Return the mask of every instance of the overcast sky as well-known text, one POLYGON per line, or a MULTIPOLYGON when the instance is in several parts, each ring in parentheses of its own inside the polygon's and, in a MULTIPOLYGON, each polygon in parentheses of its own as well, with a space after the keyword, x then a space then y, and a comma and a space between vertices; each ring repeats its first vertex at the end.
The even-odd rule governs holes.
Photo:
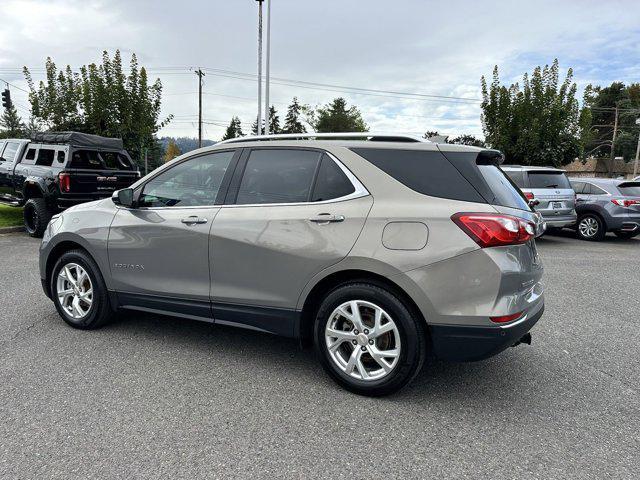
MULTIPOLYGON (((461 133, 482 134, 478 102, 421 97, 409 99, 382 93, 361 94, 340 91, 345 87, 480 99, 480 75, 490 75, 494 64, 499 65, 504 82, 518 81, 523 73, 558 56, 562 70, 573 67, 578 85, 640 81, 640 1, 634 0, 439 1, 415 0, 272 0, 272 77, 342 87, 271 85, 271 99, 283 119, 287 104, 295 94, 304 104, 319 105, 341 95, 359 107, 372 131, 420 133, 430 129, 453 135, 461 133)), ((24 1, 2 0, 0 36, 0 78, 25 89, 26 85, 18 69, 25 65, 35 70, 34 79, 41 79, 45 58, 50 55, 59 67, 68 64, 74 68, 100 60, 102 50, 120 49, 127 63, 131 52, 164 84, 163 113, 176 117, 159 135, 197 136, 197 77, 188 69, 198 67, 256 75, 257 2, 253 0, 198 0, 166 1, 119 0, 91 1, 60 0, 24 1)), ((256 115, 257 83, 254 78, 231 78, 226 73, 208 71, 204 81, 204 113, 206 138, 219 139, 227 123, 233 115, 240 115, 245 133, 256 115)), ((28 117, 26 93, 13 87, 12 94, 21 114, 28 117)))

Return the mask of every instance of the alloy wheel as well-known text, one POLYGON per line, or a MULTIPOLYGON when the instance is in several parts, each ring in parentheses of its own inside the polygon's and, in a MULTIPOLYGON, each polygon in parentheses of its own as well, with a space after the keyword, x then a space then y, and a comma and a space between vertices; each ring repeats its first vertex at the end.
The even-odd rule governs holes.
POLYGON ((75 320, 80 320, 87 316, 91 308, 93 301, 93 286, 89 275, 83 267, 76 263, 68 263, 59 271, 57 279, 57 295, 60 305, 65 312, 75 320))
POLYGON ((325 342, 330 356, 335 365, 346 374, 357 379, 367 381, 378 380, 388 375, 397 364, 400 356, 401 348, 400 335, 396 324, 389 314, 373 303, 361 300, 354 300, 344 303, 334 309, 327 322, 325 330, 325 342))
POLYGON ((592 217, 586 217, 580 221, 579 226, 580 233, 585 237, 589 238, 594 236, 598 231, 599 227, 598 223, 596 219, 592 217))

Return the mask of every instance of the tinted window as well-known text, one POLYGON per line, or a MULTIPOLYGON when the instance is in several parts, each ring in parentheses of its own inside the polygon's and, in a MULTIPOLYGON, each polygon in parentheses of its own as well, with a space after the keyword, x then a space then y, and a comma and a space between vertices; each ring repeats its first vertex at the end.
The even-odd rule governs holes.
POLYGON ((33 163, 34 159, 35 159, 36 149, 32 148, 29 148, 24 158, 25 163, 33 163))
POLYGON ((512 181, 520 188, 525 188, 525 176, 523 172, 524 171, 504 170, 503 170, 512 181))
POLYGON ((530 210, 527 200, 523 196, 522 192, 518 188, 501 169, 494 165, 478 165, 477 167, 488 185, 495 198, 492 203, 512 208, 524 210, 530 210))
POLYGON ((233 151, 228 151, 199 156, 181 163, 158 175, 145 185, 139 200, 141 206, 149 207, 200 206, 214 205, 223 179, 234 153, 233 151))
POLYGON ((104 169, 102 162, 99 156, 97 151, 85 150, 75 150, 72 154, 71 159, 71 163, 69 164, 69 168, 86 169, 93 169, 100 170, 104 169))
POLYGON ((592 184, 587 183, 585 186, 584 193, 588 194, 597 195, 608 195, 608 192, 601 188, 592 184))
POLYGON ((132 170, 134 167, 131 161, 124 154, 117 152, 100 152, 100 155, 106 168, 114 170, 132 170))
POLYGON ((238 204, 293 203, 309 201, 312 184, 319 162, 320 154, 314 151, 289 149, 285 150, 267 149, 252 151, 247 162, 241 182, 236 202, 238 204))
POLYGON ((354 192, 355 188, 339 166, 325 153, 322 158, 312 197, 312 202, 329 200, 346 196, 354 192))
POLYGON ((623 195, 630 196, 640 196, 640 182, 626 182, 618 185, 618 188, 623 195))
POLYGON ((66 156, 64 151, 58 151, 57 154, 57 162, 60 163, 64 163, 65 159, 66 156))
POLYGON ((7 142, 4 152, 2 155, 5 161, 9 162, 13 162, 15 158, 17 152, 19 148, 20 144, 15 142, 7 142))
POLYGON ((38 157, 35 165, 48 166, 52 166, 55 153, 56 152, 52 149, 39 148, 38 157))
POLYGON ((437 151, 362 148, 353 148, 352 150, 406 186, 417 192, 431 196, 473 202, 487 203, 484 199, 448 160, 437 151))
POLYGON ((531 171, 528 172, 530 188, 545 188, 568 189, 572 188, 565 174, 561 172, 531 171))

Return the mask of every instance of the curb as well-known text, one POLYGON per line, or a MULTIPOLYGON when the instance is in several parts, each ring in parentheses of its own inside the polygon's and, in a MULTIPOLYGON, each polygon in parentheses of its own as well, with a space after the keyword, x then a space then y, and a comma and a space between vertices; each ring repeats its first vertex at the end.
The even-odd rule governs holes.
POLYGON ((10 233, 19 232, 24 232, 26 227, 22 226, 14 226, 12 227, 0 227, 0 234, 10 233))

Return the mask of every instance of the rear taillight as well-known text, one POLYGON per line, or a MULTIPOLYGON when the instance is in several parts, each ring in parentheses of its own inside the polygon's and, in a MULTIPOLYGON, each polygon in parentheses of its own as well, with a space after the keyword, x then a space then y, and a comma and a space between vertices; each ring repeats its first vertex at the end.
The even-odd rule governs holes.
POLYGON ((533 238, 535 233, 535 228, 534 224, 514 216, 509 215, 486 213, 457 213, 450 218, 482 248, 498 246, 512 245, 525 243, 533 238))
POLYGON ((611 202, 618 206, 629 207, 633 205, 640 205, 640 201, 638 200, 617 199, 612 199, 611 202))
POLYGON ((505 323, 513 321, 521 317, 523 313, 524 312, 518 312, 518 313, 507 315, 490 317, 490 320, 495 323, 505 323))
POLYGON ((60 191, 64 193, 66 193, 70 192, 70 177, 69 173, 63 173, 65 172, 58 174, 59 185, 60 191))
POLYGON ((533 200, 535 197, 533 193, 532 192, 524 191, 523 192, 523 193, 526 199, 529 200, 533 200))

